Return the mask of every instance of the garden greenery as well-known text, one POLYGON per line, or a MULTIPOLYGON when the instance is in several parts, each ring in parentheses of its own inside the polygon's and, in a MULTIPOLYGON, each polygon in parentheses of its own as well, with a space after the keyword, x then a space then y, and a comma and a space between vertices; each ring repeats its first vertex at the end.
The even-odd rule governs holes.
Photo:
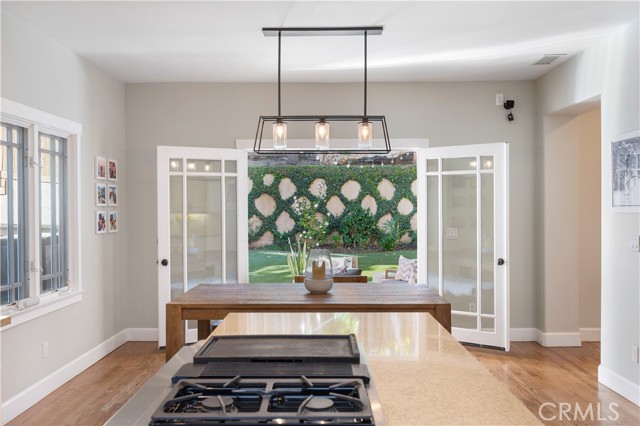
MULTIPOLYGON (((249 168, 249 177, 253 183, 249 196, 248 217, 257 216, 262 222, 261 226, 250 233, 250 241, 257 241, 265 232, 270 231, 274 236, 274 247, 289 249, 289 237, 294 241, 306 230, 304 241, 332 244, 337 247, 343 245, 362 248, 379 247, 387 232, 378 229, 378 221, 389 213, 394 220, 394 230, 407 230, 415 242, 415 232, 411 231, 410 219, 416 212, 416 197, 411 190, 412 183, 416 180, 416 166, 404 166, 348 167, 341 165, 288 165, 286 166, 258 166, 249 168), (254 201, 263 194, 269 194, 277 204, 274 213, 266 217, 259 212, 254 201), (276 221, 282 211, 287 212, 296 223, 292 230, 282 234, 278 232, 276 221), (341 193, 342 185, 351 180, 359 182, 361 189, 356 199, 350 201, 341 193), (336 195, 345 206, 344 212, 338 217, 329 214, 325 203, 336 195), (279 190, 280 181, 285 178, 289 178, 297 189, 295 195, 282 200, 279 190), (382 197, 378 190, 378 184, 384 179, 388 180, 396 187, 393 197, 389 200, 382 197), (296 211, 297 201, 304 197, 310 202, 312 214, 304 216, 296 211), (362 199, 369 194, 377 203, 377 210, 374 215, 361 207, 362 199), (326 185, 322 192, 324 196, 317 197, 309 190, 314 179, 323 179, 326 185), (400 214, 397 209, 398 203, 403 198, 408 199, 414 206, 413 211, 406 215, 400 214), (301 220, 301 216, 316 219, 315 212, 321 212, 323 219, 314 224, 309 221, 301 220), (265 185, 264 176, 271 174, 274 178, 270 185, 265 185), (355 234, 351 226, 355 227, 365 234, 355 234), (320 235, 308 234, 314 230, 318 230, 320 235), (369 216, 368 220, 363 214, 369 216)), ((399 239, 402 235, 393 235, 394 245, 398 244, 399 239)))

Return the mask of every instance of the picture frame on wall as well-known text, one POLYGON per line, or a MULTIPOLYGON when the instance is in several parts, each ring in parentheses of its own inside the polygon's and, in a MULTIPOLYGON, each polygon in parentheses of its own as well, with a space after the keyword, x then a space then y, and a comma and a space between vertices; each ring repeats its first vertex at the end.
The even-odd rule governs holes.
POLYGON ((118 215, 117 211, 109 211, 107 215, 107 232, 109 233, 113 233, 118 232, 118 215))
POLYGON ((96 221, 95 225, 96 233, 98 234, 102 234, 107 232, 107 215, 105 211, 97 211, 96 214, 96 221))
POLYGON ((107 168, 106 161, 106 157, 96 156, 95 159, 95 178, 98 179, 102 179, 102 180, 106 179, 107 174, 106 173, 107 168))
POLYGON ((96 185, 95 200, 97 206, 106 206, 107 204, 107 185, 103 183, 97 183, 96 185))
POLYGON ((117 161, 113 159, 108 159, 107 162, 107 172, 108 180, 113 180, 113 181, 117 180, 118 171, 117 166, 117 161))
POLYGON ((614 212, 631 213, 636 213, 640 212, 640 130, 634 131, 616 136, 611 144, 612 184, 612 207, 614 212))
POLYGON ((107 184, 107 205, 112 206, 117 206, 118 204, 118 200, 117 185, 113 185, 109 184, 108 186, 107 184))

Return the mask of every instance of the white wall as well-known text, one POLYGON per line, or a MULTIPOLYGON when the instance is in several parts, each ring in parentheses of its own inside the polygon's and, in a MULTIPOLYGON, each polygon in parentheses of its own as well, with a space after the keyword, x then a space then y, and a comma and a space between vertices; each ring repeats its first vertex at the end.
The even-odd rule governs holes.
MULTIPOLYGON (((601 184, 602 190, 601 207, 602 221, 601 244, 602 266, 601 283, 602 287, 601 360, 599 371, 599 380, 628 398, 640 404, 640 367, 631 360, 631 346, 640 344, 640 254, 627 250, 629 236, 640 234, 640 215, 632 213, 614 213, 611 208, 611 172, 610 143, 616 135, 640 129, 640 94, 639 23, 635 21, 606 40, 553 70, 538 81, 539 107, 540 120, 546 115, 601 97, 601 184)), ((545 283, 544 293, 546 299, 556 290, 545 283)), ((544 330, 553 330, 556 324, 546 322, 544 330)))
POLYGON ((127 254, 126 237, 128 228, 126 212, 127 200, 124 122, 124 85, 61 45, 40 33, 3 9, 2 16, 2 73, 1 77, 2 97, 83 124, 83 133, 81 150, 82 224, 82 282, 85 292, 81 302, 2 332, 2 374, 1 381, 3 402, 7 400, 122 330, 125 324, 125 305, 127 254), (94 215, 93 196, 94 186, 93 167, 95 154, 119 160, 120 233, 96 236, 93 225, 94 215), (44 341, 49 341, 49 357, 43 360, 41 346, 44 341))
MULTIPOLYGON (((537 203, 537 146, 535 142, 535 101, 534 82, 508 82, 420 83, 373 83, 369 85, 369 114, 386 114, 391 138, 429 138, 431 146, 438 146, 501 142, 510 142, 511 262, 511 327, 529 328, 535 325, 534 289, 538 285, 535 259, 539 232, 535 224, 534 207, 537 203), (516 101, 515 122, 507 122, 505 108, 494 105, 496 92, 516 101)), ((277 84, 176 84, 127 84, 126 89, 127 139, 127 159, 134 166, 129 169, 129 195, 132 200, 129 223, 138 232, 129 235, 130 259, 128 274, 132 296, 131 301, 150 300, 156 297, 156 208, 155 161, 157 145, 235 147, 235 139, 253 139, 259 115, 277 113, 277 84)), ((283 84, 283 114, 330 113, 340 114, 359 113, 362 109, 362 84, 283 84)), ((145 305, 130 306, 130 327, 154 327, 157 320, 157 306, 150 302, 145 305)))

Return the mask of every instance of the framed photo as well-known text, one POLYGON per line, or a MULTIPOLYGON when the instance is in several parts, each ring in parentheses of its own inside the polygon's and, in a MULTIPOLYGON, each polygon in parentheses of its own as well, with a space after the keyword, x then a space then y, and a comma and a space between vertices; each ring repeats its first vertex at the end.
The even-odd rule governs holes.
POLYGON ((612 178, 612 207, 615 212, 626 212, 635 213, 640 212, 640 131, 636 131, 616 136, 611 144, 612 178))
POLYGON ((117 161, 112 159, 108 159, 107 162, 107 175, 109 180, 117 180, 117 173, 118 175, 117 166, 117 161))
POLYGON ((98 179, 106 179, 106 169, 107 171, 106 161, 105 157, 96 156, 95 159, 95 178, 98 179))
POLYGON ((113 185, 109 184, 108 186, 107 184, 107 205, 112 206, 116 206, 118 205, 117 200, 117 185, 113 185))
POLYGON ((109 233, 113 233, 118 232, 118 215, 117 211, 109 211, 107 215, 107 232, 109 233))
POLYGON ((106 212, 104 211, 97 211, 96 214, 96 221, 95 225, 96 233, 98 234, 102 234, 107 232, 107 219, 106 212))
POLYGON ((96 186, 96 191, 95 198, 97 207, 98 206, 106 206, 107 204, 107 195, 106 184, 102 183, 97 183, 96 186))

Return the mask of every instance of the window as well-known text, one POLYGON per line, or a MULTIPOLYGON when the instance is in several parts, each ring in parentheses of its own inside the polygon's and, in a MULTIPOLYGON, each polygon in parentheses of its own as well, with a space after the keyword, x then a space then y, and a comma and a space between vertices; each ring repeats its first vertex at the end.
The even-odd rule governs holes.
POLYGON ((80 300, 79 261, 80 245, 78 224, 79 152, 81 125, 10 101, 2 99, 3 109, 0 122, 0 302, 3 309, 12 315, 12 324, 17 324, 80 300), (20 304, 12 305, 24 298, 39 297, 39 306, 30 310, 41 313, 22 313, 20 304))

